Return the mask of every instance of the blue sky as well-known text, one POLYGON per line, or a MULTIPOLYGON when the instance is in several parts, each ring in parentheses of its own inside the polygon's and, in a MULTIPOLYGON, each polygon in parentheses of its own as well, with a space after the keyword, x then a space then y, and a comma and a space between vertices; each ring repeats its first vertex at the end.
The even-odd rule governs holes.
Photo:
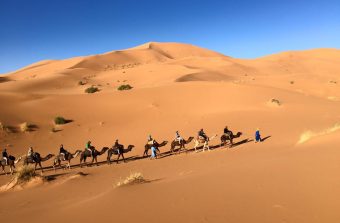
POLYGON ((6 73, 40 60, 49 59, 60 59, 78 56, 102 53, 113 50, 127 48, 151 41, 189 43, 214 50, 230 56, 241 58, 253 58, 288 50, 300 50, 314 48, 340 48, 340 1, 314 0, 271 0, 234 0, 230 1, 204 0, 174 0, 170 1, 156 0, 9 0, 0 0, 0 73, 6 73))

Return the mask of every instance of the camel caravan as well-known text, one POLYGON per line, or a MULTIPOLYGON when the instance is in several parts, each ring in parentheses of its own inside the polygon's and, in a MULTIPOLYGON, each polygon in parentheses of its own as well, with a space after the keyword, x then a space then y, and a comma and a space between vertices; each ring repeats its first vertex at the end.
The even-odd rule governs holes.
MULTIPOLYGON (((99 152, 95 147, 91 145, 91 141, 88 141, 84 150, 77 150, 73 153, 68 152, 62 144, 60 146, 58 155, 49 154, 42 158, 38 152, 34 152, 32 147, 29 148, 27 155, 17 158, 11 155, 8 155, 6 148, 2 152, 2 158, 0 161, 0 166, 2 167, 2 171, 6 174, 5 167, 9 165, 10 173, 13 174, 15 169, 16 164, 23 160, 23 165, 33 164, 35 171, 38 165, 43 173, 42 163, 54 157, 53 164, 53 169, 60 168, 71 169, 71 160, 80 157, 80 161, 79 166, 96 164, 99 165, 97 158, 106 153, 107 155, 107 164, 111 165, 111 158, 113 155, 117 156, 116 161, 117 165, 121 157, 124 163, 126 161, 124 154, 132 151, 135 146, 129 144, 126 148, 116 140, 112 147, 103 147, 99 152), (86 163, 88 158, 92 158, 90 164, 86 163)), ((184 139, 177 130, 175 139, 171 142, 170 151, 171 154, 178 154, 183 151, 188 152, 186 147, 189 143, 194 142, 194 151, 198 153, 198 148, 201 147, 203 152, 206 150, 210 151, 210 142, 216 138, 217 134, 210 137, 206 135, 203 129, 200 129, 196 138, 192 137, 184 139)), ((149 157, 151 159, 157 159, 160 153, 160 148, 167 145, 169 141, 165 141, 158 143, 150 134, 144 147, 144 152, 142 158, 149 157), (151 149, 151 155, 149 156, 149 152, 151 149)), ((242 134, 240 131, 235 134, 226 126, 220 138, 221 142, 219 146, 226 148, 229 144, 229 148, 234 147, 234 138, 239 138, 242 134)), ((258 142, 262 140, 258 128, 255 134, 255 142, 258 142)))

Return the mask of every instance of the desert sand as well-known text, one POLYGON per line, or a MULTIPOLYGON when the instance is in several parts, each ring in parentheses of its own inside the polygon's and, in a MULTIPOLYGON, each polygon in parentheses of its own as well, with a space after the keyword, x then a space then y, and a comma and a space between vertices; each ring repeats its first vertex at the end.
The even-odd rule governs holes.
MULTIPOLYGON (((123 145, 134 144, 135 148, 124 156, 129 159, 124 163, 106 165, 106 154, 99 157, 100 166, 78 168, 79 158, 72 160, 72 170, 51 169, 53 159, 43 162, 45 168, 44 176, 50 176, 54 180, 35 184, 19 190, 0 191, 0 219, 4 222, 106 222, 174 222, 285 223, 337 223, 340 219, 340 167, 339 132, 340 118, 340 49, 318 49, 302 51, 291 51, 250 60, 233 58, 209 50, 186 44, 152 42, 134 48, 97 55, 60 60, 42 61, 2 76, 0 82, 0 121, 3 125, 11 127, 13 132, 1 131, 0 136, 0 146, 7 148, 9 153, 17 157, 24 155, 30 145, 43 156, 50 153, 58 154, 61 142, 70 153, 83 148, 89 139, 97 149, 112 145, 117 138, 123 145), (186 138, 196 135, 201 127, 210 136, 218 134, 217 138, 211 141, 212 151, 169 154, 170 144, 160 148, 163 153, 158 160, 140 159, 149 133, 158 141, 173 141, 176 129, 186 138), (226 124, 235 132, 239 131, 244 134, 235 141, 236 145, 231 148, 219 147, 219 139, 226 124), (149 183, 116 188, 116 183, 135 172, 141 172, 149 183), (63 116, 73 122, 55 127, 53 121, 56 116, 63 116), (253 143, 255 128, 260 128, 262 136, 268 138, 260 143, 253 143), (24 122, 32 124, 36 127, 28 132, 20 132, 19 125, 24 122), (97 86, 101 91, 89 95, 83 91, 90 86, 97 86), (134 88, 126 91, 116 90, 122 84, 129 84, 134 88)), ((0 175, 0 186, 11 180, 11 175, 0 175)), ((186 147, 192 150, 193 142, 186 147)))

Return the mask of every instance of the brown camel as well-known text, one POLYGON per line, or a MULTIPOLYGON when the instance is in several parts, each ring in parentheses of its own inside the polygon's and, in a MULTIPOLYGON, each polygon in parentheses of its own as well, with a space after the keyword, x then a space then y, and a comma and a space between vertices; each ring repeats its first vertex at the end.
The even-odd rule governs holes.
POLYGON ((243 134, 241 132, 237 132, 237 133, 235 136, 231 131, 229 132, 227 133, 229 134, 223 134, 220 139, 221 139, 221 146, 225 146, 226 148, 227 144, 227 141, 229 141, 229 147, 230 149, 233 145, 233 139, 238 138, 243 134))
POLYGON ((11 175, 12 174, 14 173, 14 169, 16 168, 15 165, 16 164, 23 158, 21 157, 20 157, 17 159, 13 156, 10 155, 8 158, 7 163, 6 165, 6 162, 3 158, 0 162, 0 166, 2 167, 2 171, 7 175, 7 172, 5 170, 5 166, 9 166, 10 170, 11 175))
POLYGON ((207 140, 200 136, 196 139, 194 139, 195 146, 194 147, 196 153, 197 151, 197 147, 201 144, 203 144, 203 151, 204 153, 205 149, 209 149, 207 150, 210 151, 209 142, 210 141, 217 137, 217 134, 215 134, 215 135, 211 137, 207 137, 207 140))
POLYGON ((64 160, 62 155, 60 154, 55 157, 53 167, 55 171, 57 166, 61 167, 62 160, 63 161, 67 161, 67 165, 66 165, 65 169, 67 168, 71 169, 70 163, 72 159, 77 157, 82 151, 80 150, 76 150, 76 152, 72 154, 73 153, 66 153, 65 156, 65 160, 64 160))
POLYGON ((97 157, 105 153, 105 152, 110 149, 107 147, 103 147, 101 151, 98 151, 94 148, 96 147, 91 146, 91 148, 90 148, 92 152, 91 152, 87 149, 84 150, 86 151, 82 151, 80 155, 80 167, 82 167, 83 162, 86 163, 87 156, 88 157, 92 157, 92 159, 91 163, 92 165, 95 160, 96 162, 96 164, 99 165, 97 159, 97 157))
POLYGON ((46 161, 50 159, 54 156, 53 154, 49 154, 43 158, 41 158, 40 154, 36 152, 31 156, 29 157, 26 156, 24 160, 24 165, 33 164, 35 164, 34 171, 36 170, 37 165, 39 165, 41 169, 42 173, 43 171, 43 169, 41 163, 42 162, 46 161))
POLYGON ((194 138, 195 137, 189 137, 187 140, 183 139, 182 139, 180 143, 178 140, 173 140, 171 144, 171 148, 170 152, 173 153, 175 151, 175 147, 178 146, 179 146, 178 152, 179 154, 181 150, 183 147, 186 151, 187 153, 188 151, 185 147, 185 145, 190 143, 194 138))
MULTIPOLYGON (((154 146, 157 148, 165 146, 168 142, 169 141, 163 141, 163 142, 159 144, 158 142, 154 140, 154 146)), ((146 144, 145 146, 145 150, 143 154, 143 158, 145 156, 148 156, 148 151, 151 149, 152 145, 150 144, 146 144)))
POLYGON ((126 162, 125 160, 124 153, 128 153, 128 152, 132 151, 132 150, 134 147, 134 145, 129 145, 125 150, 123 145, 119 145, 118 147, 116 146, 114 146, 108 150, 107 156, 107 160, 108 164, 111 164, 111 156, 114 155, 118 155, 118 156, 116 161, 118 165, 118 162, 121 155, 122 157, 124 162, 126 162))

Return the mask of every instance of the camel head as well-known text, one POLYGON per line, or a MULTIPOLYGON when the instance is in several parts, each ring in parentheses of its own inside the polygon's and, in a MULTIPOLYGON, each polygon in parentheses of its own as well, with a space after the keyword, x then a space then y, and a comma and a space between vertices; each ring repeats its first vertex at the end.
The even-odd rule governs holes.
POLYGON ((14 161, 15 165, 16 164, 21 161, 22 157, 21 155, 17 160, 14 161))
POLYGON ((195 138, 193 137, 189 137, 187 141, 187 143, 189 143, 195 138))
POLYGON ((132 151, 132 149, 136 146, 133 145, 129 145, 127 148, 128 151, 132 151))

